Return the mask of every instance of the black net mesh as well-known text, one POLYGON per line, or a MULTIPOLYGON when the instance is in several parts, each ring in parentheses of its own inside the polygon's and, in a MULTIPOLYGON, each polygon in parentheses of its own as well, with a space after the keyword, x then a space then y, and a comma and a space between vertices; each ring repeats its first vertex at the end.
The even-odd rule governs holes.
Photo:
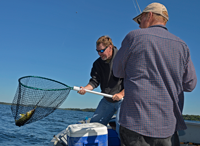
POLYGON ((71 89, 72 88, 60 82, 46 78, 33 76, 27 76, 19 79, 19 84, 14 98, 11 107, 12 113, 15 120, 15 125, 20 126, 37 121, 49 115, 50 114, 64 102, 68 95, 71 89))

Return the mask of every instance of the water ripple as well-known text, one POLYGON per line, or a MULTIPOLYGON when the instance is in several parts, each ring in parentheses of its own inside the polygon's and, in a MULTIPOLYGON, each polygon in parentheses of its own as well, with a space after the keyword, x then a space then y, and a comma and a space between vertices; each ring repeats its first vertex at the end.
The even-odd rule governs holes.
POLYGON ((86 117, 91 117, 93 113, 91 112, 74 111, 62 110, 57 110, 53 113, 41 120, 25 125, 21 127, 15 126, 14 118, 13 117, 11 111, 10 105, 6 105, 0 104, 0 134, 0 145, 9 146, 17 146, 21 145, 26 146, 47 146, 53 137, 53 135, 57 134, 66 128, 67 128, 68 125, 77 123, 78 121, 82 120, 86 117))

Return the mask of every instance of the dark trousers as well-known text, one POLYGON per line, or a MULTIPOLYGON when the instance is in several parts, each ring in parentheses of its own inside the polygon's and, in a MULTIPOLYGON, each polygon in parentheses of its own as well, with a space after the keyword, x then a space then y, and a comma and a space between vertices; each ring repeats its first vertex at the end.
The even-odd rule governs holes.
POLYGON ((120 134, 121 146, 178 146, 180 145, 179 140, 178 141, 176 140, 178 136, 177 132, 172 136, 165 138, 156 138, 144 136, 137 133, 126 128, 122 126, 120 126, 120 134), (178 145, 177 144, 178 142, 178 145))
POLYGON ((173 135, 171 140, 172 142, 172 146, 180 146, 179 136, 177 130, 173 135))

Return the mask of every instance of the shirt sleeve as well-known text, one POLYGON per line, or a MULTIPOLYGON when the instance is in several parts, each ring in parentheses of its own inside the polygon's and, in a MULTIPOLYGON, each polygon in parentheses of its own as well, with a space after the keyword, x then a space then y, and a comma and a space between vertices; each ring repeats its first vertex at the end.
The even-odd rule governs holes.
POLYGON ((130 33, 128 34, 127 35, 122 42, 121 47, 117 53, 114 59, 113 64, 113 72, 114 76, 118 77, 119 78, 124 78, 125 76, 125 70, 126 64, 130 54, 130 49, 132 42, 130 35, 130 33))
POLYGON ((186 92, 191 92, 196 86, 197 82, 197 78, 194 66, 192 61, 190 57, 189 57, 188 61, 186 65, 185 72, 183 76, 183 90, 186 92))
POLYGON ((95 63, 93 63, 93 67, 92 67, 90 75, 91 75, 91 77, 89 83, 93 88, 93 89, 98 87, 100 83, 100 75, 98 73, 98 69, 95 63))

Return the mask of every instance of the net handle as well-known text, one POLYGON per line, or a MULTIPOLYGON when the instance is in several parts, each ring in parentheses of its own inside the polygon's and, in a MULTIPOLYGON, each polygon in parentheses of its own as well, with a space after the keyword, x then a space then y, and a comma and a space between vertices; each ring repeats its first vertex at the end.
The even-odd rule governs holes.
MULTIPOLYGON (((85 89, 84 88, 85 91, 91 93, 103 96, 111 98, 114 96, 109 94, 103 93, 98 92, 85 89)), ((78 91, 82 90, 81 89, 80 87, 75 86, 74 85, 73 90, 78 91)))

